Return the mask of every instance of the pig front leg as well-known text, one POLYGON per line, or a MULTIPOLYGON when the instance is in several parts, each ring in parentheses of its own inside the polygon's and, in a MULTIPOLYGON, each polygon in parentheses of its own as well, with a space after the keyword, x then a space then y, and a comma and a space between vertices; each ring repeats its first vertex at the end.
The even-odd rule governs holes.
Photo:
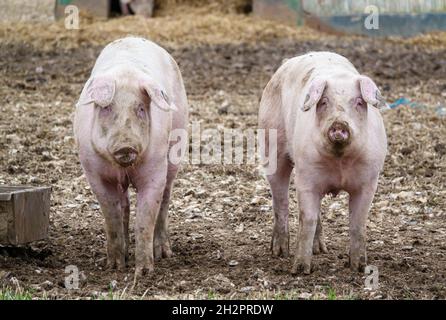
POLYGON ((267 176, 268 181, 270 185, 273 198, 274 224, 271 245, 272 254, 275 256, 289 257, 289 224, 288 220, 289 212, 289 187, 290 177, 293 167, 291 162, 286 155, 284 155, 278 159, 278 165, 275 173, 267 176))
POLYGON ((99 178, 93 179, 95 182, 91 183, 92 189, 98 199, 105 222, 105 227, 107 243, 107 264, 108 268, 112 269, 125 270, 125 243, 124 226, 122 216, 122 205, 121 201, 122 197, 122 193, 117 184, 105 182, 99 178))
POLYGON ((173 183, 178 171, 178 166, 170 164, 168 170, 166 184, 163 194, 162 201, 159 214, 157 220, 155 229, 154 250, 154 255, 155 259, 168 258, 172 256, 171 244, 168 233, 168 211, 172 187, 173 183))
POLYGON ((124 238, 125 250, 125 256, 126 262, 128 262, 129 256, 129 223, 130 207, 130 203, 128 193, 128 191, 126 191, 122 193, 121 198, 121 210, 123 217, 124 238))
POLYGON ((370 186, 361 187, 360 189, 350 193, 349 208, 350 249, 349 258, 350 268, 355 271, 363 271, 367 263, 366 248, 366 225, 369 211, 375 194, 377 182, 375 182, 370 186))
POLYGON ((135 231, 136 244, 135 257, 136 270, 135 271, 135 280, 146 271, 153 272, 154 268, 154 235, 155 227, 166 182, 166 169, 164 173, 160 172, 149 175, 151 181, 148 185, 142 188, 138 188, 137 201, 137 209, 135 231))
MULTIPOLYGON (((316 232, 318 217, 319 218, 321 197, 316 192, 310 191, 298 191, 298 199, 300 212, 299 217, 299 229, 297 249, 291 273, 296 274, 301 271, 305 274, 311 274, 311 263, 313 251, 313 244, 316 232)), ((296 181, 297 187, 299 185, 296 181)))

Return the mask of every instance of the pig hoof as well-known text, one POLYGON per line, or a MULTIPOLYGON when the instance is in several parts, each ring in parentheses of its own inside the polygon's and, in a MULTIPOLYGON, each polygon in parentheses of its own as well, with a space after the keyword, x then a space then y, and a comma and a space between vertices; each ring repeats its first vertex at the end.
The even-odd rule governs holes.
POLYGON ((349 266, 351 271, 356 272, 360 271, 359 264, 355 263, 350 263, 349 266))
POLYGON ((140 267, 142 266, 136 267, 135 272, 135 279, 139 278, 143 276, 154 272, 154 266, 152 265, 147 265, 147 266, 140 267))
POLYGON ((137 286, 138 282, 138 280, 142 278, 145 275, 149 273, 153 272, 153 268, 152 267, 151 272, 148 268, 142 267, 136 267, 135 270, 134 279, 133 283, 132 290, 137 286))
POLYGON ((289 239, 288 235, 282 235, 274 232, 271 243, 271 248, 273 256, 277 257, 281 256, 285 258, 289 257, 289 239))
POLYGON ((318 254, 324 254, 328 253, 327 247, 322 239, 316 240, 318 239, 315 239, 313 245, 313 254, 317 255, 318 254))
POLYGON ((166 235, 166 234, 162 235, 156 236, 153 245, 153 255, 156 261, 162 258, 170 258, 172 255, 172 249, 171 249, 169 236, 166 235))
POLYGON ((161 245, 158 245, 154 247, 154 256, 156 260, 159 260, 163 258, 170 258, 172 255, 172 251, 170 247, 170 243, 167 242, 161 245))
POLYGON ((121 259, 108 259, 107 262, 107 269, 112 270, 124 271, 126 269, 125 260, 121 259))
POLYGON ((366 265, 366 258, 363 256, 358 259, 349 259, 349 266, 352 271, 357 272, 364 272, 366 265))
POLYGON ((303 274, 307 275, 311 274, 311 265, 303 263, 294 263, 291 272, 292 275, 303 274))

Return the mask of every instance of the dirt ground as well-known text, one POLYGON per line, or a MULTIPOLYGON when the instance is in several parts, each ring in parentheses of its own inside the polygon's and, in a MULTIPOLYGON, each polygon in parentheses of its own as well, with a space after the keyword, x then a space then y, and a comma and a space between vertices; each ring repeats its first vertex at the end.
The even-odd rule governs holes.
MULTIPOLYGON (((222 33, 212 42, 212 33, 197 20, 192 29, 180 30, 189 38, 173 38, 150 27, 177 23, 175 18, 157 18, 142 30, 138 28, 139 18, 130 17, 115 21, 111 32, 107 29, 111 22, 95 22, 80 31, 68 31, 57 25, 1 26, 0 35, 0 184, 49 185, 53 187, 49 239, 20 248, 0 247, 0 288, 19 286, 37 298, 131 298, 168 299, 172 298, 371 299, 446 299, 446 116, 441 117, 439 105, 446 105, 446 42, 430 40, 444 38, 444 34, 411 40, 336 37, 276 26, 273 33, 257 20, 233 21, 239 30, 254 28, 249 37, 222 33), (390 103, 403 96, 417 104, 410 106, 401 106, 383 113, 389 140, 389 152, 372 209, 368 229, 368 262, 379 269, 379 289, 370 291, 364 287, 365 275, 346 269, 348 237, 347 194, 323 200, 323 218, 329 253, 314 257, 316 269, 310 276, 290 276, 292 259, 273 258, 269 250, 273 219, 269 189, 256 166, 185 165, 179 174, 173 193, 170 209, 170 231, 174 256, 156 263, 156 272, 145 277, 132 292, 134 237, 131 232, 131 261, 127 272, 119 273, 106 270, 105 236, 99 207, 83 175, 73 140, 72 117, 75 102, 99 52, 107 42, 126 33, 149 35, 168 49, 179 64, 184 78, 190 104, 191 121, 200 122, 202 128, 256 128, 258 104, 263 88, 283 59, 314 50, 330 50, 345 55, 359 70, 375 79, 390 103), (65 267, 76 265, 83 275, 79 290, 67 290, 64 285, 65 267)), ((295 195, 291 192, 291 243, 294 248, 298 221, 295 195)))

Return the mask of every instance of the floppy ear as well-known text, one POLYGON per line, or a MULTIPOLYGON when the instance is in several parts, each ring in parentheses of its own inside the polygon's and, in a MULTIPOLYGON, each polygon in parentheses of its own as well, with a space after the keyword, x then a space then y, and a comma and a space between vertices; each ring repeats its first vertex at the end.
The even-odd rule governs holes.
POLYGON ((149 118, 150 116, 150 129, 149 152, 149 157, 155 159, 166 159, 166 155, 168 151, 169 139, 172 123, 172 110, 177 110, 176 108, 167 95, 157 83, 149 76, 144 76, 140 81, 140 89, 147 93, 151 100, 150 105, 149 118))
POLYGON ((82 102, 82 104, 88 104, 92 102, 102 107, 105 107, 111 104, 112 101, 115 94, 115 83, 114 79, 106 76, 101 77, 95 77, 91 79, 87 85, 86 90, 86 96, 82 102))
POLYGON ((316 77, 311 83, 307 94, 305 100, 304 104, 302 107, 302 111, 307 111, 312 107, 318 103, 321 98, 326 86, 326 80, 322 79, 317 79, 316 77))
POLYGON ((172 103, 166 93, 151 79, 151 78, 147 77, 142 80, 140 84, 142 88, 148 95, 151 99, 151 102, 157 107, 162 110, 166 112, 173 111, 177 110, 176 106, 172 103))
POLYGON ((388 106, 385 100, 382 96, 381 93, 376 85, 369 77, 365 76, 360 76, 359 79, 359 84, 362 97, 367 103, 377 108, 383 108, 388 107, 388 106))

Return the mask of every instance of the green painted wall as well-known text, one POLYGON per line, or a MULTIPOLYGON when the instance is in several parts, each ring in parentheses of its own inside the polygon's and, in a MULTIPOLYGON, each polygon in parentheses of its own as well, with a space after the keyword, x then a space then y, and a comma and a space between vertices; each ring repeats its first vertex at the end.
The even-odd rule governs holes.
MULTIPOLYGON (((446 12, 446 0, 301 0, 303 9, 312 13, 324 16, 334 15, 357 14, 364 13, 364 8, 369 5, 376 5, 379 9, 380 13, 423 13, 446 12)), ((279 0, 275 2, 280 2, 284 1, 289 2, 295 2, 288 0, 279 0)))
POLYGON ((446 30, 446 0, 254 0, 254 15, 295 25, 305 24, 321 30, 357 34, 364 34, 372 36, 387 36, 391 35, 410 36, 421 33, 439 30, 446 30), (366 28, 365 22, 370 13, 366 8, 371 5, 377 6, 379 15, 379 28, 366 28))

